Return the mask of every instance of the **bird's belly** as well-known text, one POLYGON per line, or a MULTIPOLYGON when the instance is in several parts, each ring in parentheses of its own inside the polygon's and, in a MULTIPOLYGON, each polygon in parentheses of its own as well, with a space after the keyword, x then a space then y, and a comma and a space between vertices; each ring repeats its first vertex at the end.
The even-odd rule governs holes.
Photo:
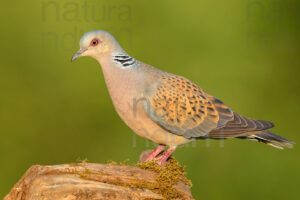
POLYGON ((176 146, 187 143, 187 142, 192 141, 182 136, 179 136, 169 132, 162 128, 150 118, 148 116, 145 111, 142 101, 136 101, 133 99, 125 101, 119 102, 115 102, 115 107, 117 112, 124 122, 138 135, 144 138, 152 141, 158 144, 165 144, 171 146, 176 146))

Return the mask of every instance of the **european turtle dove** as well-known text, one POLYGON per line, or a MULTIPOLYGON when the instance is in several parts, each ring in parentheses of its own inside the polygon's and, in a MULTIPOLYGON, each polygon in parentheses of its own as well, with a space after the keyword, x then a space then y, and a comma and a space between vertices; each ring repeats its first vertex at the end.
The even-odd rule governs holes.
POLYGON ((107 87, 116 111, 125 123, 138 135, 159 144, 159 146, 148 155, 145 161, 156 159, 159 164, 163 165, 178 145, 181 145, 197 139, 206 139, 211 138, 215 139, 238 138, 243 138, 258 141, 279 148, 287 147, 292 148, 293 142, 274 134, 268 131, 274 126, 271 122, 260 120, 256 120, 243 117, 235 112, 221 101, 205 92, 198 86, 186 78, 168 73, 141 62, 129 56, 120 46, 113 36, 106 31, 98 30, 96 31, 91 31, 83 35, 80 41, 80 50, 72 57, 72 61, 81 56, 90 56, 97 60, 101 65, 107 87), (169 148, 162 156, 158 156, 164 149, 167 144, 169 148))

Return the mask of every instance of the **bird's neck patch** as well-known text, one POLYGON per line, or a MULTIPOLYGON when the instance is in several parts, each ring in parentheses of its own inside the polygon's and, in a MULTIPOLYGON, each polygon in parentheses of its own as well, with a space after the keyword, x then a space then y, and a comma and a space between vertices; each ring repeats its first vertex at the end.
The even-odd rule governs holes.
POLYGON ((128 55, 126 54, 116 54, 118 55, 114 55, 112 56, 113 62, 114 62, 122 67, 129 67, 135 64, 136 62, 136 60, 128 55))

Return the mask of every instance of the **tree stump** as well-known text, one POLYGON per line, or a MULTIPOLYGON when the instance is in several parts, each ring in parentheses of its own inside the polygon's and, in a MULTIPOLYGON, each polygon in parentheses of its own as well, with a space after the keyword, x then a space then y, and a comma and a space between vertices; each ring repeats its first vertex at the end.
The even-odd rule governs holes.
POLYGON ((131 166, 112 164, 96 164, 82 162, 84 163, 68 164, 45 166, 35 165, 30 167, 18 183, 14 186, 10 192, 4 199, 5 200, 70 200, 104 199, 133 200, 145 200, 176 199, 181 199, 188 200, 193 199, 190 191, 190 187, 184 182, 180 181, 174 184, 174 189, 178 192, 179 196, 175 198, 168 198, 161 194, 155 192, 157 188, 157 178, 158 174, 154 171, 142 169, 135 166, 131 166))

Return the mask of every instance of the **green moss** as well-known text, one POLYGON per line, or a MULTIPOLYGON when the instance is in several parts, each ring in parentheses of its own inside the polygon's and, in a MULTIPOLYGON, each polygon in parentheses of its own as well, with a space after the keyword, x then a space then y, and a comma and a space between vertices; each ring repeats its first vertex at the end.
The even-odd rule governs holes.
POLYGON ((160 194, 167 199, 176 199, 180 198, 180 195, 175 188, 175 184, 180 181, 182 181, 187 184, 191 187, 192 185, 191 181, 186 178, 186 174, 184 171, 184 167, 180 166, 178 162, 172 157, 170 157, 168 164, 167 162, 163 168, 154 161, 150 161, 137 164, 137 166, 143 169, 150 170, 155 172, 158 173, 157 179, 157 183, 156 188, 151 190, 156 193, 160 194))
POLYGON ((71 165, 69 166, 74 166, 72 167, 78 166, 78 163, 73 162, 69 164, 71 165))
POLYGON ((128 164, 129 160, 130 159, 127 159, 125 160, 121 162, 120 161, 120 165, 122 165, 123 166, 128 164))
POLYGON ((84 159, 78 158, 77 157, 76 162, 73 162, 69 164, 72 166, 85 166, 87 163, 88 159, 86 158, 84 159))
MULTIPOLYGON (((136 179, 131 182, 133 183, 125 183, 119 178, 110 183, 112 184, 126 187, 146 189, 150 190, 156 193, 161 195, 169 200, 176 199, 180 199, 180 195, 175 188, 176 183, 182 181, 191 187, 192 185, 191 181, 186 178, 186 174, 183 167, 173 158, 175 157, 170 157, 170 158, 163 168, 154 161, 143 162, 136 165, 138 167, 142 169, 154 171, 158 174, 157 176, 156 183, 154 184, 140 180, 136 179)), ((81 179, 94 180, 88 175, 92 172, 87 168, 84 173, 76 172, 73 174, 77 174, 81 179)), ((83 166, 87 163, 87 159, 82 160, 78 160, 77 159, 78 163, 71 163, 71 166, 83 166)), ((118 165, 118 163, 114 161, 108 161, 108 165, 118 165)), ((127 160, 126 160, 122 162, 121 161, 120 165, 126 165, 127 160)))
POLYGON ((110 160, 106 162, 108 163, 106 164, 111 165, 118 165, 118 163, 114 161, 110 160))
POLYGON ((119 163, 111 160, 107 161, 107 164, 112 165, 119 165, 123 166, 128 165, 129 159, 125 159, 127 160, 122 161, 119 163))
POLYGON ((87 169, 86 167, 85 172, 87 174, 91 174, 91 173, 90 169, 87 169))

